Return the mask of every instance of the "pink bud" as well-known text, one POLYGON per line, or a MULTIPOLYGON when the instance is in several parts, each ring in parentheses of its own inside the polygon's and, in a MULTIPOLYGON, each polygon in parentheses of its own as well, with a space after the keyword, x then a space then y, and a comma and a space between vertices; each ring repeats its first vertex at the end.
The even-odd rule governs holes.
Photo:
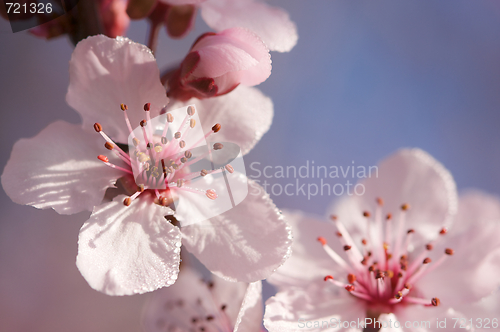
POLYGON ((260 84, 268 78, 271 72, 271 64, 269 50, 258 36, 245 28, 231 28, 218 33, 207 33, 199 37, 177 71, 172 76, 169 81, 169 96, 181 100, 186 100, 192 97, 200 98, 200 99, 222 95, 231 91, 240 84, 250 86, 260 84))

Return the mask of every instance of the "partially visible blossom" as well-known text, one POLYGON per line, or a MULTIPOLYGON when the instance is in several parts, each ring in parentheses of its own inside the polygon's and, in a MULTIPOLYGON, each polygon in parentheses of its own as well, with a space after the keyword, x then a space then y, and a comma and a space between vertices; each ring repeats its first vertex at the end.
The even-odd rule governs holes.
MULTIPOLYGON (((144 131, 139 143, 159 153, 175 147, 190 148, 189 135, 200 129, 200 124, 193 120, 194 110, 189 108, 177 122, 175 138, 166 140, 146 125, 168 104, 165 91, 159 79, 159 71, 153 56, 148 48, 124 38, 111 39, 104 36, 94 36, 80 42, 75 49, 70 62, 70 82, 66 101, 82 116, 83 126, 58 121, 50 125, 34 138, 20 140, 15 144, 10 158, 1 177, 3 188, 13 201, 42 209, 51 208, 64 215, 89 210, 93 213, 80 230, 77 266, 91 287, 110 295, 124 295, 148 292, 174 283, 178 276, 181 243, 215 274, 232 281, 254 282, 270 275, 288 256, 291 243, 288 225, 267 195, 255 196, 251 195, 227 212, 199 223, 189 225, 189 220, 212 208, 211 202, 221 197, 226 187, 219 181, 210 182, 211 176, 207 177, 207 189, 189 188, 190 181, 195 174, 190 172, 189 150, 183 151, 183 155, 165 167, 152 163, 144 171, 150 181, 164 179, 166 186, 162 189, 148 189, 135 182, 131 165, 144 156, 138 154, 130 156, 122 147, 135 127, 140 124, 144 131), (173 206, 174 200, 183 198, 186 207, 182 211, 173 206), (103 203, 105 192, 110 195, 103 203)), ((261 103, 262 108, 254 109, 254 116, 261 119, 246 123, 246 130, 237 133, 237 126, 228 127, 227 138, 238 138, 247 151, 255 144, 256 132, 268 130, 272 117, 272 103, 261 103)), ((248 115, 232 110, 227 113, 216 110, 221 118, 229 117, 235 124, 248 115)), ((206 133, 206 137, 214 136, 226 129, 216 122, 206 133)), ((245 183, 246 176, 229 170, 228 180, 245 183)))
POLYGON ((165 23, 168 33, 171 37, 180 38, 190 32, 193 26, 198 7, 201 11, 201 15, 208 26, 218 32, 231 28, 238 27, 249 29, 260 37, 271 51, 288 52, 296 45, 298 38, 296 25, 290 18, 287 12, 281 8, 268 5, 265 1, 256 0, 140 0, 129 0, 127 11, 132 19, 141 19, 152 15, 154 11, 163 12, 161 20, 165 23))
POLYGON ((201 15, 208 26, 218 31, 222 31, 229 28, 236 27, 246 28, 257 34, 271 51, 288 52, 296 45, 298 38, 297 29, 295 23, 290 18, 288 13, 281 8, 268 5, 266 2, 257 0, 207 0, 200 5, 201 9, 201 15))
POLYGON ((228 282, 213 275, 211 280, 204 281, 201 275, 189 266, 183 266, 176 284, 168 288, 162 289, 154 293, 144 309, 143 318, 143 324, 146 332, 176 331, 181 332, 197 331, 242 332, 261 332, 263 311, 261 282, 243 283, 228 282))
POLYGON ((126 12, 126 0, 99 0, 98 3, 105 35, 112 38, 125 35, 126 31, 128 28, 130 20, 126 12))
POLYGON ((259 37, 247 29, 239 28, 233 28, 217 33, 207 33, 198 38, 179 68, 170 78, 168 96, 180 100, 186 100, 192 97, 200 99, 222 95, 232 91, 240 84, 250 86, 259 84, 266 80, 271 74, 271 63, 269 51, 259 37))
MULTIPOLYGON (((476 192, 463 195, 458 203, 454 181, 448 171, 434 159, 420 149, 400 151, 382 162, 377 175, 361 183, 366 189, 364 195, 347 197, 335 206, 329 223, 318 221, 314 217, 292 212, 286 214, 294 227, 293 256, 267 280, 279 287, 277 295, 267 301, 264 323, 269 332, 301 331, 298 320, 311 321, 358 321, 365 322, 365 318, 382 321, 414 322, 431 321, 431 326, 404 326, 403 331, 439 331, 435 319, 469 317, 469 310, 479 307, 484 308, 483 317, 494 317, 499 298, 491 295, 499 288, 500 260, 500 201, 496 198, 476 192), (481 301, 488 301, 496 305, 482 306, 481 301)), ((321 327, 309 322, 310 331, 322 331, 321 327)), ((368 324, 367 330, 379 330, 379 325, 368 324)), ((357 325, 348 331, 362 331, 363 327, 357 325)), ((349 326, 340 326, 337 331, 346 331, 349 326)))

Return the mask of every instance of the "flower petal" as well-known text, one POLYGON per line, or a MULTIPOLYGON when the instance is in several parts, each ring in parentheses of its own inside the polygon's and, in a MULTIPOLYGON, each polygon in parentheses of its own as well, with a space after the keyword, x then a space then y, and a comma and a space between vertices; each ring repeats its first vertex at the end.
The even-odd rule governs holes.
POLYGON ((229 281, 237 281, 252 282, 266 278, 284 262, 290 254, 291 239, 290 229, 264 189, 249 179, 249 185, 253 190, 241 203, 229 211, 205 221, 187 226, 182 228, 185 247, 192 253, 213 273, 229 281))
POLYGON ((229 0, 210 0, 201 5, 203 18, 210 27, 218 31, 238 26, 252 30, 264 41, 271 51, 286 52, 290 51, 296 44, 298 38, 296 25, 290 18, 287 12, 280 8, 270 6, 263 2, 250 0, 237 1, 229 0))
POLYGON ((263 314, 262 297, 262 285, 261 281, 257 281, 249 284, 246 290, 245 294, 236 322, 234 329, 234 332, 257 332, 261 331, 262 319, 263 314))
POLYGON ((153 293, 145 308, 143 316, 143 322, 147 332, 180 331, 188 331, 199 324, 204 324, 207 316, 217 317, 220 309, 215 303, 213 296, 207 284, 202 279, 201 275, 188 265, 183 265, 178 279, 175 284, 167 288, 161 289, 153 293))
POLYGON ((456 212, 458 200, 455 183, 450 173, 437 161, 425 152, 419 149, 402 149, 381 162, 377 169, 371 169, 371 177, 359 183, 365 188, 365 194, 349 196, 342 200, 335 207, 333 211, 356 238, 366 236, 366 220, 363 216, 363 211, 375 212, 377 198, 382 198, 384 202, 383 213, 392 213, 397 224, 402 205, 407 203, 410 207, 406 214, 406 221, 402 230, 415 229, 413 244, 417 245, 432 238, 436 238, 441 228, 450 225, 456 212))
POLYGON ((126 143, 128 134, 123 112, 120 108, 120 103, 128 105, 128 114, 133 128, 145 117, 144 104, 151 103, 151 117, 157 116, 159 112, 168 102, 164 88, 159 80, 159 71, 154 57, 148 48, 123 37, 113 39, 100 35, 90 37, 78 43, 70 61, 70 83, 66 99, 69 105, 73 107, 82 117, 83 125, 90 128, 95 122, 101 123, 105 131, 110 137, 118 142, 126 143))
POLYGON ((217 123, 221 124, 222 129, 216 134, 208 138, 207 141, 213 143, 217 141, 225 141, 235 143, 239 145, 243 154, 247 154, 270 128, 274 113, 272 100, 256 88, 240 86, 226 95, 201 100, 193 98, 185 102, 176 102, 170 105, 168 109, 175 109, 184 105, 195 104, 199 114, 204 133, 208 133, 213 125, 217 123))
POLYGON ((262 303, 260 282, 249 284, 228 282, 214 276, 213 281, 209 283, 202 281, 202 275, 188 265, 183 265, 178 281, 170 287, 155 292, 147 304, 144 311, 143 320, 146 330, 151 332, 158 331, 188 331, 194 328, 198 329, 203 327, 207 330, 220 328, 224 329, 228 327, 232 328, 236 322, 241 327, 240 331, 259 332, 262 320, 262 303))
POLYGON ((322 280, 327 275, 333 274, 340 269, 323 249, 321 243, 317 240, 319 236, 323 237, 327 242, 330 247, 338 253, 343 252, 333 225, 321 220, 320 218, 305 214, 299 211, 284 211, 285 218, 289 223, 292 228, 292 233, 294 238, 292 246, 292 255, 280 268, 266 280, 279 288, 290 286, 305 287, 311 282, 317 280, 322 280))
POLYGON ((80 271, 91 287, 109 295, 124 295, 139 294, 152 291, 173 284, 177 278, 179 270, 181 238, 178 228, 169 223, 163 216, 173 213, 170 209, 154 204, 151 197, 140 197, 134 200, 130 206, 124 206, 122 202, 126 196, 120 195, 111 202, 96 207, 89 220, 82 226, 79 237, 77 264, 80 271))
POLYGON ((343 289, 338 288, 323 281, 313 283, 307 288, 289 288, 280 292, 275 296, 266 301, 266 305, 264 319, 264 324, 269 332, 296 332, 305 330, 314 332, 327 331, 361 331, 363 330, 356 327, 349 329, 338 328, 339 321, 364 321, 366 310, 362 302, 358 300, 343 289))
MULTIPOLYGON (((500 244, 500 202, 498 198, 477 192, 471 192, 460 199, 459 211, 455 222, 455 226, 443 240, 443 246, 454 250, 453 256, 448 257, 446 262, 431 273, 427 275, 419 282, 419 286, 428 296, 440 298, 441 302, 449 305, 475 302, 497 290, 500 285, 500 244)), ((433 249, 441 254, 445 248, 438 249, 433 249)))
POLYGON ((16 203, 30 205, 40 209, 52 208, 60 214, 71 214, 87 210, 91 211, 95 205, 100 204, 107 188, 112 186, 123 173, 107 166, 97 159, 98 154, 107 151, 102 147, 103 140, 97 133, 84 131, 80 126, 60 121, 51 124, 34 137, 29 139, 22 139, 15 143, 11 156, 3 172, 1 179, 3 188, 12 200, 16 203))

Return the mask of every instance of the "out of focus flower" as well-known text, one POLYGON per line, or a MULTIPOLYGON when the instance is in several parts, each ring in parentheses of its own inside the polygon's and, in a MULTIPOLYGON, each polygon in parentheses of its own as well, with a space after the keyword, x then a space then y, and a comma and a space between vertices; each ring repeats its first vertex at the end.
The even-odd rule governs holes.
POLYGON ((212 280, 204 281, 199 273, 188 266, 183 266, 175 285, 155 292, 145 308, 143 315, 143 322, 146 332, 174 331, 183 332, 193 331, 246 332, 261 332, 263 311, 261 289, 261 282, 247 283, 239 283, 229 282, 212 275, 212 280))
MULTIPOLYGON (((186 226, 182 224, 212 208, 211 203, 221 191, 219 182, 212 182, 210 187, 201 191, 185 186, 191 179, 187 160, 191 158, 187 151, 179 161, 162 167, 154 163, 146 171, 150 182, 168 174, 168 186, 164 189, 149 189, 136 184, 131 167, 135 158, 148 158, 147 154, 130 156, 121 147, 132 130, 131 124, 141 124, 144 135, 140 141, 148 141, 147 146, 156 154, 182 144, 182 139, 199 127, 193 119, 194 109, 189 109, 185 119, 177 122, 181 126, 174 140, 168 141, 152 135, 147 124, 167 103, 165 91, 159 80, 159 71, 153 56, 148 48, 124 38, 110 39, 104 36, 88 37, 77 45, 70 61, 70 83, 67 96, 68 103, 83 117, 83 127, 59 121, 50 125, 34 138, 21 140, 16 143, 1 178, 3 187, 13 201, 43 209, 52 208, 63 215, 92 210, 91 218, 81 227, 77 264, 83 276, 93 288, 111 295, 142 293, 173 284, 177 278, 181 243, 215 274, 233 281, 253 282, 265 278, 285 261, 291 244, 288 226, 268 196, 249 196, 230 211, 196 224, 186 226), (103 202, 105 191, 116 184, 120 187, 112 201, 103 202), (172 202, 182 197, 187 204, 182 213, 172 210, 172 202), (104 156, 102 142, 103 137, 110 156, 104 156), (181 221, 181 228, 170 221, 181 221)), ((234 124, 247 119, 247 114, 233 111, 224 114, 224 109, 214 111, 223 121, 232 122, 224 137, 230 141, 242 142, 246 153, 256 142, 256 138, 268 129, 272 118, 272 104, 260 95, 261 108, 254 110, 253 116, 261 119, 243 123, 241 132, 234 124)), ((226 130, 219 123, 204 132, 209 136, 226 130)), ((244 175, 233 172, 229 181, 246 181, 244 175)))
POLYGON ((104 34, 109 37, 113 38, 119 36, 124 36, 129 25, 130 19, 126 12, 126 6, 127 8, 126 0, 99 0, 98 3, 100 11, 102 23, 104 28, 104 34))
POLYGON ((269 51, 259 37, 247 29, 239 28, 233 28, 217 33, 207 33, 198 38, 179 68, 170 78, 168 96, 180 100, 186 100, 192 97, 200 99, 222 95, 232 91, 240 84, 250 86, 259 84, 266 80, 271 74, 271 63, 269 51))
POLYGON ((251 30, 260 37, 271 51, 288 52, 296 45, 298 37, 296 26, 284 9, 268 5, 265 1, 250 0, 133 0, 129 0, 127 11, 132 19, 141 19, 151 15, 155 11, 161 12, 162 17, 170 37, 179 38, 184 36, 192 29, 198 8, 201 10, 201 15, 208 26, 218 32, 235 27, 241 27, 251 30))
MULTIPOLYGON (((299 331, 307 324, 311 331, 322 331, 321 322, 327 321, 332 329, 362 331, 363 327, 343 325, 337 322, 368 322, 367 329, 380 329, 379 324, 368 324, 376 320, 387 322, 401 322, 398 330, 413 331, 437 331, 436 319, 457 315, 471 305, 488 297, 498 289, 500 268, 500 201, 484 194, 472 193, 461 197, 457 215, 457 195, 454 181, 448 171, 429 155, 420 150, 402 150, 384 161, 380 166, 378 176, 367 179, 363 184, 366 190, 365 195, 348 197, 336 206, 330 225, 299 213, 290 213, 288 216, 296 228, 292 258, 268 280, 279 287, 279 293, 266 303, 265 325, 270 332, 299 331), (415 321, 430 321, 430 326, 410 325, 415 321), (455 226, 448 231, 453 221, 455 226)), ((481 316, 495 318, 497 304, 486 309, 481 316)), ((487 301, 498 301, 498 296, 487 301)), ((467 311, 461 313, 469 319, 467 311)))

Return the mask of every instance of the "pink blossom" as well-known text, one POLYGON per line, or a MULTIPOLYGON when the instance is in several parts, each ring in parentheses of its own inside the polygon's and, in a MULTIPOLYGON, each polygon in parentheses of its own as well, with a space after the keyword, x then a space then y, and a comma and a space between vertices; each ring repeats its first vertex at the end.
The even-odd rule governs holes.
POLYGON ((296 45, 298 38, 296 25, 290 18, 287 12, 280 8, 268 5, 266 2, 254 0, 207 0, 200 5, 201 9, 201 15, 208 26, 218 31, 222 31, 229 28, 236 27, 240 27, 249 29, 259 36, 271 51, 288 52, 296 45))
MULTIPOLYGON (((366 190, 364 195, 347 197, 336 204, 329 224, 298 212, 291 212, 287 215, 294 227, 293 256, 268 280, 279 287, 279 293, 266 302, 265 325, 270 332, 301 331, 298 320, 311 321, 364 321, 365 317, 398 322, 431 321, 431 327, 402 327, 406 331, 436 331, 436 318, 453 317, 477 318, 478 308, 483 308, 482 317, 495 317, 495 306, 483 306, 481 300, 499 303, 499 295, 493 295, 500 283, 496 276, 500 273, 500 200, 484 194, 470 193, 462 196, 458 202, 455 184, 449 172, 439 163, 423 151, 415 149, 400 151, 382 162, 378 169, 378 174, 361 182, 366 190)), ((362 331, 357 325, 349 331, 362 331)), ((316 326, 311 331, 322 331, 316 326)))
MULTIPOLYGON (((17 141, 1 178, 4 190, 14 202, 42 209, 51 208, 62 214, 71 214, 87 210, 93 213, 80 230, 77 266, 91 287, 110 295, 123 295, 148 292, 175 283, 179 269, 179 256, 181 244, 198 258, 209 270, 221 277, 233 281, 253 282, 265 278, 285 261, 290 247, 289 227, 267 195, 257 196, 250 195, 231 210, 202 222, 188 225, 190 220, 212 209, 211 201, 224 192, 220 181, 215 181, 202 191, 189 189, 189 166, 180 160, 177 169, 169 170, 169 185, 163 189, 143 189, 135 183, 131 165, 136 162, 117 144, 126 142, 133 126, 144 124, 144 136, 140 140, 149 140, 156 153, 181 144, 177 140, 171 144, 154 135, 148 137, 150 119, 158 116, 168 101, 161 83, 155 59, 148 48, 124 38, 111 39, 104 36, 94 36, 86 39, 77 45, 70 61, 70 82, 66 101, 82 116, 82 126, 59 121, 51 124, 35 137, 17 141), (183 199, 187 208, 174 210, 172 204, 178 199, 183 199), (166 144, 159 150, 155 150, 160 144, 166 144)), ((242 153, 247 153, 256 142, 256 138, 269 128, 272 117, 272 103, 260 93, 250 94, 260 108, 252 110, 255 121, 242 112, 229 111, 220 105, 226 102, 235 103, 235 99, 218 97, 199 111, 216 114, 222 121, 203 128, 208 138, 224 133, 224 139, 243 145, 242 153), (234 124, 244 121, 243 131, 238 131, 234 124), (219 124, 234 123, 227 130, 219 124)), ((179 131, 179 140, 201 126, 190 121, 192 112, 185 115, 190 127, 179 131)), ((228 175, 230 181, 246 183, 245 175, 235 172, 228 175)), ((245 93, 240 93, 241 103, 247 102, 245 93)), ((203 115, 207 120, 212 115, 203 115)))
POLYGON ((261 282, 247 283, 239 283, 229 282, 212 275, 211 280, 204 281, 201 275, 188 265, 183 267, 178 280, 175 285, 155 292, 146 305, 143 315, 144 328, 146 332, 174 331, 209 331, 232 332, 261 332, 263 311, 261 289, 261 282))
POLYGON ((179 68, 169 80, 169 96, 179 100, 186 100, 192 97, 205 98, 222 95, 234 90, 239 84, 250 86, 259 84, 268 78, 271 72, 271 63, 269 51, 260 39, 250 31, 242 28, 233 28, 217 33, 207 33, 198 38, 179 68))
POLYGON ((162 2, 172 6, 182 6, 193 5, 198 6, 201 10, 201 15, 208 26, 218 32, 231 28, 238 27, 249 29, 259 36, 271 51, 288 52, 296 45, 298 38, 296 25, 290 18, 287 12, 280 8, 268 5, 265 1, 247 0, 159 0, 162 2))

